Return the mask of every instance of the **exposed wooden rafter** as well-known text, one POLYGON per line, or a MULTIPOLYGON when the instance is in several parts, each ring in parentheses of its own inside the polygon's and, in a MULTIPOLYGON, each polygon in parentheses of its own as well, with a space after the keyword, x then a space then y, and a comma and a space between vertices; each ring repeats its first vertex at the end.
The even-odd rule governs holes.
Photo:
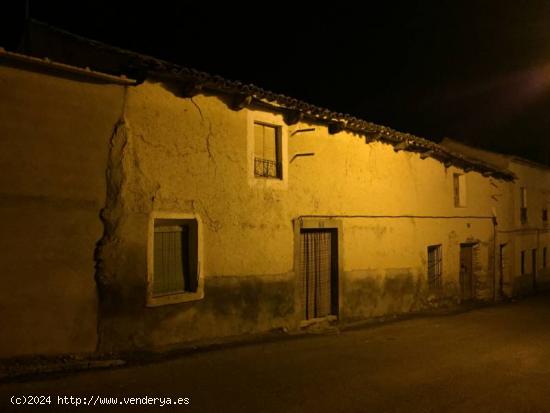
POLYGON ((285 110, 283 113, 283 117, 288 126, 296 124, 302 120, 303 116, 302 112, 295 110, 285 110))
POLYGON ((425 159, 433 155, 434 151, 432 150, 428 150, 419 154, 421 159, 425 159))
POLYGON ((394 148, 393 148, 395 152, 399 152, 399 151, 408 149, 409 147, 410 146, 408 141, 402 141, 394 146, 394 148))
POLYGON ((338 133, 344 130, 345 126, 345 124, 341 122, 333 122, 328 125, 328 130, 331 135, 338 133))
POLYGON ((252 101, 252 97, 251 95, 241 94, 235 94, 232 96, 231 103, 231 108, 234 110, 240 110, 250 105, 252 101))
POLYGON ((199 82, 197 81, 191 80, 189 81, 184 83, 181 89, 182 96, 190 98, 196 96, 197 94, 201 93, 203 85, 199 82))

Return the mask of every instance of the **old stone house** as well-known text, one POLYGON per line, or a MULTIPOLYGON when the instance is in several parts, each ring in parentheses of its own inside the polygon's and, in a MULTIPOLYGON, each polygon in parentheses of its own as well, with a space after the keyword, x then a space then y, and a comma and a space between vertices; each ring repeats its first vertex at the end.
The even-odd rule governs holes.
POLYGON ((449 140, 439 144, 257 88, 84 39, 35 22, 22 53, 0 50, 0 203, 5 225, 0 237, 3 266, 3 287, 0 291, 0 336, 0 358, 19 355, 100 352, 156 348, 283 328, 295 330, 320 320, 349 321, 410 312, 472 299, 493 300, 542 288, 546 278, 548 236, 546 228, 549 184, 549 169, 516 158, 480 151, 449 140))

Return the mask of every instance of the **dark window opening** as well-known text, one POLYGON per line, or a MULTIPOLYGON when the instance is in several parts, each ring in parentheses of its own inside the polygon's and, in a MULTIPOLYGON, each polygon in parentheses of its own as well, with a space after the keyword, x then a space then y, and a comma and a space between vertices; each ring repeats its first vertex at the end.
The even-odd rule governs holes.
POLYGON ((520 210, 520 220, 522 224, 526 224, 527 222, 527 209, 526 207, 522 207, 520 210))
POLYGON ((441 245, 437 245, 433 246, 428 246, 428 284, 430 289, 439 289, 442 285, 442 260, 441 245))
POLYGON ((281 132, 280 127, 262 123, 254 122, 254 175, 258 177, 282 179, 281 144, 281 132))
POLYGON ((153 296, 158 296, 188 292, 196 292, 198 287, 198 231, 197 221, 193 219, 155 219, 153 247, 153 281, 152 286, 153 296))

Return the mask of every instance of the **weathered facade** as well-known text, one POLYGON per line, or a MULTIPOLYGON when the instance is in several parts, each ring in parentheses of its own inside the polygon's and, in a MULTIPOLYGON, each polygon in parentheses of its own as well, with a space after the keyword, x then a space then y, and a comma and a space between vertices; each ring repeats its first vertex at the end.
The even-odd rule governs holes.
POLYGON ((550 169, 546 166, 513 156, 490 152, 467 146, 446 138, 441 144, 450 149, 491 164, 500 169, 507 169, 515 175, 515 180, 495 186, 495 192, 492 196, 496 203, 495 208, 498 221, 496 244, 496 296, 512 296, 526 294, 538 288, 545 288, 550 282, 547 261, 548 248, 550 243, 550 231, 547 212, 550 204, 550 169))
POLYGON ((1 206, 7 225, 1 236, 5 288, 0 291, 0 335, 0 358, 16 355, 116 351, 155 348, 282 328, 295 330, 319 320, 347 321, 411 312, 472 299, 493 300, 526 292, 545 283, 548 238, 542 211, 547 208, 550 174, 546 168, 513 158, 484 153, 452 142, 441 145, 259 89, 103 46, 110 52, 131 60, 135 80, 7 52, 0 52, 0 122, 2 179, 0 185, 1 206))

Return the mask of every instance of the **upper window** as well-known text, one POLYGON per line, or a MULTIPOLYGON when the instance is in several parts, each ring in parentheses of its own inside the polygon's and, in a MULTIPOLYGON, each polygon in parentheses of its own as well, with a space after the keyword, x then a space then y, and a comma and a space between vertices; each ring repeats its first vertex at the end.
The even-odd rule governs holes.
POLYGON ((454 173, 453 176, 454 200, 455 207, 466 207, 466 176, 463 174, 454 173))
POLYGON ((528 219, 527 210, 527 190, 525 187, 521 187, 520 190, 520 220, 522 224, 526 224, 528 219))
POLYGON ((193 218, 183 219, 169 218, 153 218, 152 227, 152 236, 150 240, 148 305, 159 305, 192 300, 202 298, 202 283, 200 282, 198 221, 193 218))
POLYGON ((547 223, 548 221, 548 212, 547 208, 543 208, 542 211, 542 219, 543 223, 547 223))
POLYGON ((254 176, 259 177, 282 179, 281 144, 281 127, 258 122, 254 122, 254 176))

